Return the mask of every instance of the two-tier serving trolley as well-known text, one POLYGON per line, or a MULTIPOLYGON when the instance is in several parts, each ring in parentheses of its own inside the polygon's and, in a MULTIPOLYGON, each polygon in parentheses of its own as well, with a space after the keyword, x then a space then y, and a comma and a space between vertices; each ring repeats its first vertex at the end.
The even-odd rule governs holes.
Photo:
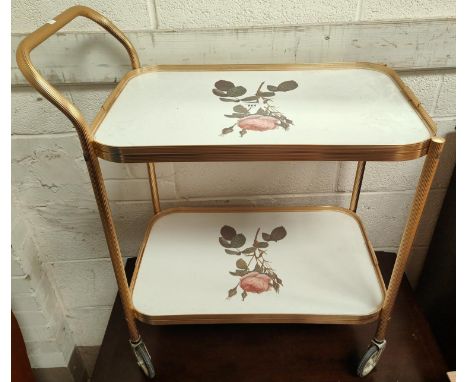
POLYGON ((45 97, 65 114, 76 128, 90 176, 118 286, 130 335, 130 343, 139 364, 148 377, 155 376, 154 366, 137 328, 136 320, 155 325, 175 324, 256 323, 362 324, 378 321, 376 333, 358 368, 358 375, 365 376, 375 367, 386 345, 385 334, 415 235, 445 140, 436 136, 436 126, 414 95, 393 70, 383 65, 360 63, 282 65, 206 65, 141 67, 137 53, 129 40, 113 23, 89 7, 77 6, 67 10, 25 38, 17 48, 17 62, 26 79, 45 97), (159 162, 188 162, 281 161, 357 161, 357 169, 349 208, 326 206, 282 207, 160 208, 155 166, 159 162), (115 37, 127 50, 133 69, 124 76, 105 102, 91 126, 86 123, 81 112, 39 73, 29 59, 32 50, 79 15, 94 21, 115 37), (356 213, 366 161, 412 161, 422 156, 426 157, 388 287, 383 283, 373 248, 362 222, 356 213), (154 211, 141 246, 131 284, 127 283, 120 249, 98 158, 119 163, 146 163, 154 211))

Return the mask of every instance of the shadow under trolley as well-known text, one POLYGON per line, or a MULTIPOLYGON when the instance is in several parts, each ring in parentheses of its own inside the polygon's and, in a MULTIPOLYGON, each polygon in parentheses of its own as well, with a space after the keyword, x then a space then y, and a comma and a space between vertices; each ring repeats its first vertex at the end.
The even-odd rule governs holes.
POLYGON ((364 63, 270 65, 164 65, 141 67, 135 48, 123 33, 110 21, 90 8, 75 5, 26 37, 17 48, 17 61, 20 69, 32 86, 66 115, 77 130, 97 203, 130 335, 130 344, 139 365, 148 377, 155 377, 155 368, 137 328, 136 320, 151 324, 258 323, 363 324, 377 321, 376 333, 357 368, 358 376, 365 376, 375 367, 386 345, 385 335, 402 277, 445 140, 436 136, 436 126, 414 95, 393 70, 384 65, 364 63), (357 161, 357 168, 349 208, 326 206, 280 207, 210 207, 160 209, 155 167, 157 162, 192 162, 279 161, 357 161), (126 74, 106 100, 91 126, 86 123, 81 112, 39 73, 29 59, 32 50, 79 15, 98 23, 125 47, 133 69, 126 74), (406 161, 426 156, 388 287, 384 286, 373 248, 363 224, 356 213, 366 161, 406 161), (130 287, 126 280, 123 261, 98 158, 119 163, 146 163, 154 211, 138 255, 136 267, 130 287), (168 291, 166 285, 179 286, 168 291))

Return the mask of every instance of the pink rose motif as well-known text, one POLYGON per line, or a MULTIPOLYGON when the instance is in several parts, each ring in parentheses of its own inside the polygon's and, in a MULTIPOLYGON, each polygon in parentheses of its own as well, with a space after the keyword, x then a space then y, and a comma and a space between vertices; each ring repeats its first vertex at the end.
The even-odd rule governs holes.
POLYGON ((257 272, 251 272, 241 277, 240 282, 240 287, 246 292, 261 293, 267 291, 271 288, 270 281, 271 283, 271 278, 265 274, 261 274, 257 272))
POLYGON ((281 122, 276 118, 268 116, 256 115, 250 115, 240 119, 237 124, 241 129, 257 131, 266 131, 274 129, 278 127, 281 122))

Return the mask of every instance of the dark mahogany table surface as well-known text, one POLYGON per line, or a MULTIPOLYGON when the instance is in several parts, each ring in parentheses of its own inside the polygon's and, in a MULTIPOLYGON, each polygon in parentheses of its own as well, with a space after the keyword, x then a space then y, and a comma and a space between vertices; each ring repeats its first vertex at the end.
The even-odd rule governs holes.
MULTIPOLYGON (((254 324, 153 326, 139 323, 140 331, 155 364, 157 375, 155 381, 214 382, 299 382, 312 381, 316 382, 375 381, 415 382, 448 381, 446 376, 447 368, 426 320, 416 302, 409 284, 405 276, 389 327, 387 338, 388 344, 376 369, 366 378, 358 378, 355 373, 360 357, 366 349, 375 331, 376 323, 361 325, 254 324)), ((119 297, 115 302, 92 378, 92 382, 127 382, 148 381, 138 367, 128 343, 128 334, 119 297)), ((395 256, 388 253, 378 253, 379 264, 387 284, 395 256)), ((131 277, 136 259, 129 259, 126 266, 127 277, 131 277)))

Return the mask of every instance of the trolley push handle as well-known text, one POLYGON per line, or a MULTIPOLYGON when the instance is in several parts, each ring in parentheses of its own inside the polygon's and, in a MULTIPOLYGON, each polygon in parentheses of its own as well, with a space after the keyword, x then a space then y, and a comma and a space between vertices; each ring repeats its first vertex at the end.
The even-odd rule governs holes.
POLYGON ((81 6, 75 6, 68 9, 23 39, 17 49, 16 56, 19 69, 34 88, 66 115, 76 128, 83 152, 104 230, 107 243, 118 286, 120 296, 122 300, 124 312, 130 334, 130 338, 133 343, 139 343, 140 335, 138 331, 132 309, 132 302, 129 288, 127 282, 119 244, 105 187, 98 159, 94 151, 92 136, 87 124, 78 108, 74 105, 44 78, 33 65, 30 58, 30 52, 40 44, 77 17, 82 16, 94 21, 117 39, 126 49, 130 57, 131 63, 134 69, 141 67, 134 47, 123 33, 109 20, 97 12, 87 7, 81 6))
POLYGON ((139 58, 133 45, 120 29, 119 29, 108 19, 96 11, 88 7, 82 6, 73 6, 60 14, 24 38, 18 46, 16 54, 17 63, 20 70, 31 85, 40 93, 66 115, 80 132, 86 135, 89 134, 86 123, 80 111, 76 107, 42 76, 32 63, 30 57, 30 52, 39 45, 76 18, 80 16, 90 19, 99 25, 117 39, 125 48, 129 56, 133 69, 140 68, 139 58))

